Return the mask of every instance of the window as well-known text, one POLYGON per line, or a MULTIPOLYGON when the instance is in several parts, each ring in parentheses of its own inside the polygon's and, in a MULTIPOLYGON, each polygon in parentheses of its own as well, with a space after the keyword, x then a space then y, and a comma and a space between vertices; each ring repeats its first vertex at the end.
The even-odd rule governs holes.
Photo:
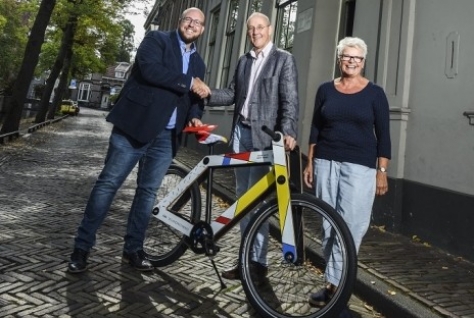
MULTIPOLYGON (((247 15, 247 20, 252 13, 256 12, 260 12, 262 7, 263 1, 264 0, 250 0, 249 3, 247 15)), ((250 51, 251 47, 250 41, 249 40, 247 36, 247 39, 245 47, 245 52, 246 52, 250 51)), ((244 26, 244 29, 246 29, 246 26, 244 26)))
POLYGON ((91 84, 89 83, 81 83, 79 87, 78 100, 81 101, 89 101, 90 94, 91 90, 91 84))
POLYGON ((168 1, 160 13, 161 18, 160 29, 163 30, 170 30, 175 28, 176 26, 177 20, 173 23, 172 17, 173 17, 174 8, 174 4, 172 1, 168 1))
POLYGON ((226 46, 223 65, 222 67, 221 82, 221 87, 226 87, 228 83, 229 72, 234 43, 235 33, 235 28, 238 16, 239 0, 230 0, 229 7, 229 12, 226 29, 226 46))
POLYGON ((281 0, 277 2, 277 17, 276 26, 275 41, 278 47, 291 52, 293 47, 294 36, 295 30, 297 9, 298 0, 281 0))
POLYGON ((214 57, 216 41, 216 37, 219 20, 220 8, 218 8, 211 13, 210 30, 209 40, 208 44, 209 48, 207 55, 206 64, 207 68, 206 69, 206 75, 205 79, 206 83, 208 83, 210 79, 209 79, 211 72, 213 59, 214 57))

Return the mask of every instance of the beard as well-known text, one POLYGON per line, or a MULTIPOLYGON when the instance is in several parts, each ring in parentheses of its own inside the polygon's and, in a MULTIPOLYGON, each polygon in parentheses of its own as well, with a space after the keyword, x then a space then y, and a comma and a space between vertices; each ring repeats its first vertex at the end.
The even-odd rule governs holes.
POLYGON ((188 34, 180 28, 179 31, 180 36, 182 40, 185 44, 189 44, 194 42, 194 41, 198 39, 200 34, 198 33, 194 33, 191 35, 188 34))

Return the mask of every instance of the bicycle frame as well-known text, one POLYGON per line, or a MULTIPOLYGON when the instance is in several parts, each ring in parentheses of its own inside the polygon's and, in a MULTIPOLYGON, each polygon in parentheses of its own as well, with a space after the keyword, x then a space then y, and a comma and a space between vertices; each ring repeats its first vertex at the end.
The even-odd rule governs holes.
MULTIPOLYGON (((222 236, 255 207, 256 203, 274 189, 273 185, 276 185, 280 225, 280 229, 282 236, 283 257, 288 262, 296 262, 298 258, 295 240, 289 181, 287 158, 283 142, 283 137, 281 133, 275 132, 279 138, 272 141, 272 150, 256 151, 240 153, 229 153, 205 156, 187 175, 182 181, 155 206, 153 216, 189 237, 195 225, 183 219, 168 209, 186 190, 204 174, 215 168, 225 168, 242 166, 265 165, 271 166, 271 170, 212 222, 211 227, 216 241, 222 236)), ((211 212, 211 207, 206 207, 207 213, 211 212)))

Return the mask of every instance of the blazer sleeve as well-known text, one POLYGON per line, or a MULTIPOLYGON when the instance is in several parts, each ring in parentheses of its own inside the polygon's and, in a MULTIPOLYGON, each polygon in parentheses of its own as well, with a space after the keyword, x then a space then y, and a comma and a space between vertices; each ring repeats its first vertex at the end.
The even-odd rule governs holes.
POLYGON ((173 46, 170 37, 166 37, 162 32, 156 31, 149 31, 138 48, 135 61, 138 65, 140 72, 142 78, 151 85, 163 88, 182 94, 189 92, 192 80, 192 76, 181 73, 182 67, 181 62, 176 54, 173 50, 173 46))
MULTIPOLYGON (((206 100, 206 105, 213 106, 222 106, 227 105, 225 106, 231 105, 236 103, 236 91, 239 78, 239 74, 243 72, 243 62, 244 60, 242 56, 238 62, 238 64, 235 70, 232 81, 227 88, 221 89, 211 89, 211 96, 206 100)), ((243 80, 243 75, 240 75, 242 78, 243 80)))
POLYGON ((298 89, 298 76, 295 59, 293 55, 288 55, 284 62, 280 76, 279 87, 279 98, 280 104, 279 108, 281 113, 281 120, 280 124, 282 132, 286 135, 289 135, 295 138, 297 137, 298 127, 299 106, 298 89))

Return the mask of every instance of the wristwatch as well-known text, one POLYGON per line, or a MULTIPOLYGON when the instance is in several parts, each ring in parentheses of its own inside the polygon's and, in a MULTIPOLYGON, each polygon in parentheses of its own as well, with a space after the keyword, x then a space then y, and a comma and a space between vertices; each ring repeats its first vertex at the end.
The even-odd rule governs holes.
POLYGON ((378 170, 384 173, 388 172, 386 171, 388 170, 384 167, 378 167, 378 170))

